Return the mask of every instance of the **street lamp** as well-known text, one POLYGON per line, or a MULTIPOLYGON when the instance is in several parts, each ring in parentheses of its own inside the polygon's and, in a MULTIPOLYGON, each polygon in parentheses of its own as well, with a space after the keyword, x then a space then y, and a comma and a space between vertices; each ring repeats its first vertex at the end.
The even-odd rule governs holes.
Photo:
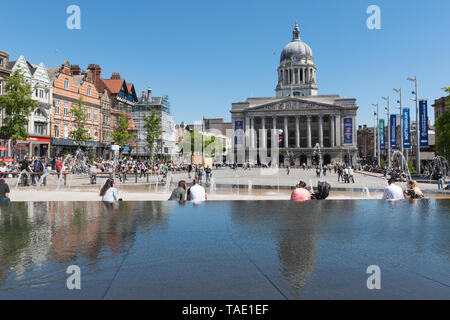
MULTIPOLYGON (((374 126, 374 131, 376 126, 377 132, 377 136, 374 132, 374 140, 378 141, 376 142, 378 146, 377 150, 378 150, 377 160, 378 164, 378 166, 379 168, 381 164, 380 155, 380 149, 379 132, 379 107, 378 103, 376 104, 372 104, 372 106, 376 107, 376 120, 377 122, 375 128, 374 126), (378 136, 378 139, 375 138, 378 136)), ((374 145, 375 147, 375 144, 374 145)), ((376 150, 376 147, 375 148, 376 150)))
POLYGON ((387 101, 387 105, 385 108, 385 109, 387 112, 387 120, 388 138, 388 168, 390 171, 391 165, 391 135, 392 133, 390 131, 390 108, 389 103, 390 105, 390 101, 389 97, 382 97, 383 100, 387 101))
POLYGON ((416 109, 416 149, 417 147, 416 156, 416 169, 420 175, 421 170, 420 159, 420 136, 419 115, 418 104, 419 104, 418 97, 418 81, 416 76, 413 78, 407 78, 408 81, 416 83, 415 84, 415 91, 411 92, 415 95, 416 109))
POLYGON ((403 137, 403 121, 402 102, 402 90, 401 88, 399 89, 394 88, 393 90, 398 93, 399 93, 399 99, 398 104, 399 102, 400 118, 400 135, 401 147, 400 145, 402 155, 403 155, 401 160, 402 168, 402 170, 404 165, 403 158, 404 154, 403 137))

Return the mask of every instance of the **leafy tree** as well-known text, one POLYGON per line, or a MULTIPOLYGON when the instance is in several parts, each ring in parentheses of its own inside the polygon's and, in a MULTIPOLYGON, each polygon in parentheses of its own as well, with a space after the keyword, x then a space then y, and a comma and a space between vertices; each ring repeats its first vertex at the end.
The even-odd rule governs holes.
POLYGON ((82 98, 80 98, 76 104, 73 104, 72 109, 74 121, 75 130, 73 130, 70 134, 71 137, 77 145, 79 147, 84 144, 91 139, 87 133, 88 131, 85 126, 86 124, 86 116, 82 98))
POLYGON ((144 116, 144 122, 145 120, 144 128, 146 131, 146 140, 148 147, 150 151, 151 158, 153 159, 154 155, 155 145, 156 142, 164 131, 163 129, 162 131, 161 120, 161 116, 158 116, 157 111, 156 109, 153 109, 150 114, 149 116, 145 115, 144 116))
POLYGON ((446 159, 450 159, 450 111, 445 111, 436 121, 436 128, 439 133, 436 140, 436 148, 439 154, 446 159))
POLYGON ((32 90, 30 86, 25 83, 23 75, 17 70, 10 76, 5 78, 5 87, 6 95, 0 95, 0 108, 4 109, 5 115, 3 121, 3 125, 0 129, 0 135, 5 138, 13 140, 13 145, 19 140, 26 140, 28 136, 27 127, 29 117, 36 107, 37 103, 32 98, 32 90))
MULTIPOLYGON (((450 159, 450 112, 447 108, 447 111, 442 114, 436 121, 436 130, 439 134, 436 139, 436 149, 441 156, 447 159, 450 159)), ((450 87, 444 87, 443 90, 449 94, 448 98, 446 99, 446 103, 450 103, 450 91, 450 87)))
POLYGON ((115 144, 120 146, 120 156, 121 156, 123 149, 124 146, 130 143, 134 136, 134 134, 130 133, 129 130, 129 120, 125 115, 121 114, 118 121, 117 125, 113 130, 111 133, 111 137, 113 140, 115 144))

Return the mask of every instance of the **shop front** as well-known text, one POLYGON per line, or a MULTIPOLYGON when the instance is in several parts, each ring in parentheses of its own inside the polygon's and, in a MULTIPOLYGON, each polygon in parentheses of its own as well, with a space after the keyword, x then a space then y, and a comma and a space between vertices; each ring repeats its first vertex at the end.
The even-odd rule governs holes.
POLYGON ((77 145, 74 141, 70 139, 56 138, 51 138, 52 152, 52 157, 61 157, 68 153, 75 153, 78 148, 80 148, 84 151, 92 151, 96 156, 100 149, 100 143, 97 141, 88 141, 83 145, 81 147, 77 145))
POLYGON ((49 158, 50 142, 50 138, 30 136, 24 141, 19 141, 13 146, 15 150, 15 155, 22 159, 26 156, 30 156, 34 157, 37 156, 43 158, 49 158))

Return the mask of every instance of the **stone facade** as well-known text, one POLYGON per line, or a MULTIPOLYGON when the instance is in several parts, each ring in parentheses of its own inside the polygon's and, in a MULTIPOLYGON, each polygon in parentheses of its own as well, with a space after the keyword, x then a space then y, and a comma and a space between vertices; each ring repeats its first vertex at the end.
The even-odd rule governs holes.
POLYGON ((18 141, 16 145, 16 153, 21 158, 27 155, 45 157, 49 157, 50 153, 50 130, 52 98, 52 86, 45 65, 42 63, 35 65, 26 60, 24 56, 20 56, 17 60, 9 63, 11 70, 11 74, 17 71, 21 72, 24 77, 25 82, 30 85, 32 92, 32 97, 37 103, 36 109, 30 114, 28 121, 27 130, 29 136, 26 141, 18 141))
POLYGON ((95 153, 100 153, 101 106, 99 94, 93 81, 93 73, 82 71, 78 65, 71 65, 66 60, 60 67, 54 68, 49 68, 48 71, 53 87, 53 102, 51 135, 54 148, 54 155, 59 156, 63 155, 64 151, 77 148, 76 142, 71 139, 70 132, 75 129, 74 117, 72 109, 74 104, 78 103, 79 99, 82 99, 86 117, 86 127, 90 141, 86 142, 86 147, 93 149, 95 153))
POLYGON ((286 46, 282 53, 278 70, 279 79, 276 89, 277 97, 257 98, 249 98, 245 101, 233 103, 231 111, 232 117, 232 124, 235 134, 233 143, 235 155, 234 161, 239 162, 238 156, 239 150, 245 150, 245 157, 242 161, 265 164, 277 162, 281 164, 300 165, 304 163, 312 165, 319 163, 317 155, 321 154, 323 163, 343 162, 356 164, 357 155, 357 110, 356 99, 350 98, 343 98, 338 95, 318 95, 316 80, 316 68, 313 63, 312 51, 306 44, 300 41, 298 27, 296 24, 292 42, 286 46), (279 158, 275 159, 271 150, 278 145, 279 149, 279 158))

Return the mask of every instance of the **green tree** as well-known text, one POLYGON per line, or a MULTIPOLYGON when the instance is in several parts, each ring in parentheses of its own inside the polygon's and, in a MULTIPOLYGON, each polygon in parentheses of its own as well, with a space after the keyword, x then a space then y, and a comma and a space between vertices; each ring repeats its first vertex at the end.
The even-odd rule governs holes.
POLYGON ((70 134, 71 137, 77 145, 79 147, 91 139, 90 138, 87 133, 88 131, 85 126, 86 126, 86 116, 82 98, 80 98, 77 103, 73 104, 72 109, 74 120, 74 125, 75 129, 70 134))
POLYGON ((450 111, 445 111, 436 121, 436 129, 439 134, 436 140, 436 149, 438 152, 438 154, 447 159, 450 159, 450 111))
POLYGON ((146 131, 146 140, 148 147, 150 151, 151 159, 155 158, 154 157, 154 153, 156 142, 164 131, 161 125, 161 116, 158 116, 156 109, 153 109, 149 116, 145 115, 144 116, 145 125, 143 126, 146 131))
POLYGON ((30 86, 25 83, 23 75, 17 70, 11 76, 5 78, 5 95, 0 95, 0 108, 4 110, 5 116, 3 120, 3 125, 0 129, 0 135, 5 138, 13 140, 13 144, 16 144, 17 140, 26 140, 28 136, 27 128, 29 115, 35 110, 37 103, 32 98, 32 90, 30 86))
POLYGON ((121 156, 123 149, 124 146, 130 143, 134 136, 134 134, 130 133, 129 130, 129 120, 125 115, 121 114, 119 118, 118 122, 116 126, 111 133, 111 137, 115 144, 120 146, 120 156, 121 156))

